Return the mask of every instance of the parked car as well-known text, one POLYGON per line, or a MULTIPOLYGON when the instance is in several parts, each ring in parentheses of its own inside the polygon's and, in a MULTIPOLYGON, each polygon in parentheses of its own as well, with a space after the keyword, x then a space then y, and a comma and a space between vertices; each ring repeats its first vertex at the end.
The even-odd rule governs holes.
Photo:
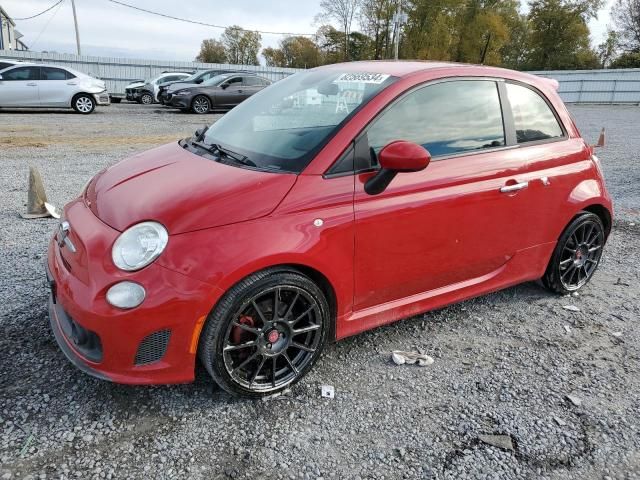
POLYGON ((135 80, 128 84, 125 88, 125 96, 126 100, 131 101, 136 101, 134 97, 133 98, 133 93, 136 88, 141 87, 147 83, 144 79, 139 79, 141 80, 135 80))
POLYGON ((211 69, 195 73, 191 76, 182 80, 162 83, 159 86, 158 102, 162 104, 167 104, 168 90, 171 85, 184 84, 189 84, 189 86, 198 85, 211 78, 217 75, 228 73, 241 73, 240 71, 215 69, 211 69))
POLYGON ((104 379, 128 384, 161 384, 193 381, 197 356, 215 381, 230 393, 256 397, 280 391, 302 378, 316 361, 326 343, 455 302, 539 278, 548 289, 562 295, 580 290, 594 275, 612 224, 612 205, 594 149, 580 135, 552 81, 524 73, 490 67, 430 62, 354 62, 301 71, 267 88, 192 137, 142 153, 98 173, 78 198, 64 208, 64 216, 48 247, 48 275, 51 288, 50 321, 58 343, 70 360, 85 372, 104 379))
POLYGON ((175 84, 170 86, 166 94, 166 99, 165 103, 173 107, 200 114, 205 114, 214 109, 228 109, 232 108, 272 83, 269 80, 254 74, 247 74, 227 73, 210 78, 199 85, 189 84, 175 84))
POLYGON ((158 101, 159 88, 160 84, 173 81, 181 80, 190 77, 193 73, 177 72, 166 72, 153 79, 148 80, 147 79, 143 85, 132 89, 131 98, 139 103, 146 104, 150 104, 158 101))
POLYGON ((97 105, 110 105, 109 95, 104 82, 78 71, 65 67, 55 65, 19 63, 0 71, 0 107, 22 107, 73 108, 77 113, 88 114, 92 113, 97 105))
POLYGON ((29 62, 24 62, 20 60, 0 59, 0 70, 2 70, 14 65, 27 63, 29 62))

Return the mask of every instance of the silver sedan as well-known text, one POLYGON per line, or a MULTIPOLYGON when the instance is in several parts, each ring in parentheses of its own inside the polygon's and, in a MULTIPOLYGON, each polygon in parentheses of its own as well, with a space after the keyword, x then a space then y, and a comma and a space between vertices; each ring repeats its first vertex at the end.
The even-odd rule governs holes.
POLYGON ((21 63, 10 67, 0 70, 0 108, 73 108, 77 113, 88 114, 92 113, 97 105, 107 105, 111 102, 104 82, 72 69, 55 65, 21 63))

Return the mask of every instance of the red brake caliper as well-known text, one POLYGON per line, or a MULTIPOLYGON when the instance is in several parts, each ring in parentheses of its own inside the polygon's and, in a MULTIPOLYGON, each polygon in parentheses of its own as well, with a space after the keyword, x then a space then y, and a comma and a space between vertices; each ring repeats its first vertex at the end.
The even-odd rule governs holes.
MULTIPOLYGON (((248 332, 239 327, 234 327, 231 333, 231 339, 235 345, 242 343, 252 340, 256 336, 248 332)), ((255 327, 255 322, 251 316, 246 315, 241 317, 238 321, 238 323, 252 327, 255 327)))

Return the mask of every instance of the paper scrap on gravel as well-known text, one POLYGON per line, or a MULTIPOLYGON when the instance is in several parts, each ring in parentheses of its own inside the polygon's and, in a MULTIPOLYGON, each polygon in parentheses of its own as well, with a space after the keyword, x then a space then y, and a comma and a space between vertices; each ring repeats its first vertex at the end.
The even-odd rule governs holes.
POLYGON ((428 355, 415 352, 397 351, 393 351, 391 355, 391 359, 396 365, 411 364, 416 364, 416 363, 420 366, 426 366, 430 365, 434 363, 434 359, 428 355))

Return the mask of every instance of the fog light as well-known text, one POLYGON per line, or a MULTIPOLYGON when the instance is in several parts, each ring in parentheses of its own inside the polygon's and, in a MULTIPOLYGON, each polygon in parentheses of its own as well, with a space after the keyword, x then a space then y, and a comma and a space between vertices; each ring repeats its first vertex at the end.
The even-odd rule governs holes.
POLYGON ((145 291, 143 287, 135 282, 124 281, 114 285, 107 290, 106 299, 111 305, 118 308, 127 309, 136 307, 142 303, 145 297, 145 291))

